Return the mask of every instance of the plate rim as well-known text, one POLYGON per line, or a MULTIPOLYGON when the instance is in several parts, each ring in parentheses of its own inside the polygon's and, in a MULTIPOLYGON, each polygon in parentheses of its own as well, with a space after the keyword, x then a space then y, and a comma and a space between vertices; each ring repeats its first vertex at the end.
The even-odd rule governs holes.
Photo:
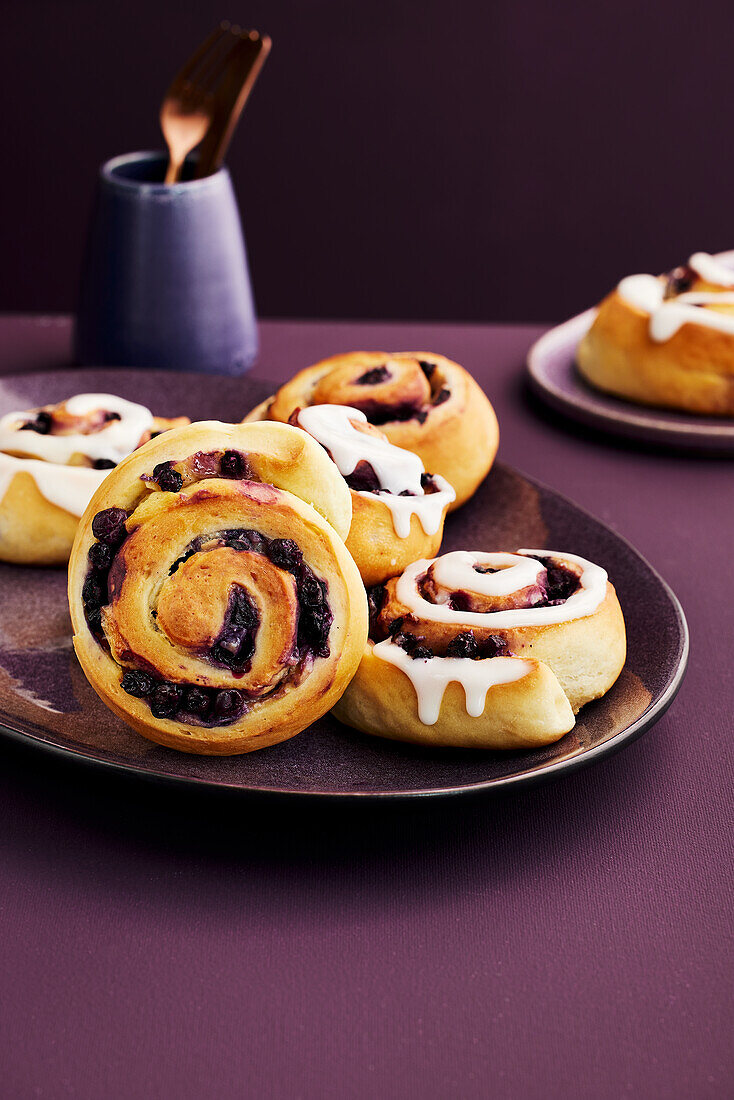
POLYGON ((281 787, 249 786, 180 775, 104 759, 45 739, 41 736, 10 727, 0 721, 0 734, 18 742, 85 765, 179 788, 194 788, 198 791, 242 797, 298 797, 306 799, 346 800, 401 800, 409 798, 453 797, 482 792, 498 793, 531 787, 556 779, 561 774, 574 772, 615 753, 639 737, 663 716, 675 698, 686 674, 690 650, 690 634, 686 617, 680 601, 668 583, 646 558, 630 541, 592 513, 552 487, 504 462, 504 467, 518 474, 532 485, 551 494, 593 521, 620 542, 659 583, 671 605, 680 631, 680 640, 675 669, 668 684, 657 700, 649 705, 640 717, 608 740, 569 758, 551 762, 535 770, 464 785, 389 791, 298 790, 281 787))
POLYGON ((526 358, 526 372, 534 391, 553 407, 581 422, 595 426, 601 426, 613 432, 649 442, 653 438, 659 442, 692 448, 696 446, 713 454, 734 453, 734 423, 691 423, 688 414, 674 410, 662 410, 670 417, 677 417, 673 422, 656 417, 656 409, 631 402, 629 410, 604 408, 603 399, 623 400, 588 387, 588 396, 578 383, 578 392, 569 392, 558 387, 548 376, 544 366, 548 356, 575 347, 588 330, 599 308, 594 306, 553 327, 539 337, 529 348, 526 358))

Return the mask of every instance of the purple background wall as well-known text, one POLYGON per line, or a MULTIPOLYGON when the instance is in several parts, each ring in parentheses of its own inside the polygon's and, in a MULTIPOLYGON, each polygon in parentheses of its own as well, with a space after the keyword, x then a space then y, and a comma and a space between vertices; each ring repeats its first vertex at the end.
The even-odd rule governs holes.
POLYGON ((712 250, 733 246, 732 201, 734 74, 731 63, 734 9, 728 0, 710 0, 704 16, 684 0, 589 4, 587 0, 453 0, 373 0, 367 5, 344 0, 251 0, 247 3, 128 0, 123 4, 85 0, 4 0, 0 60, 3 149, 0 309, 66 310, 73 305, 87 211, 97 164, 113 154, 158 145, 157 110, 162 92, 179 63, 223 15, 273 35, 273 51, 228 157, 241 201, 260 313, 281 316, 556 320, 596 300, 625 272, 668 268, 697 248, 712 250))

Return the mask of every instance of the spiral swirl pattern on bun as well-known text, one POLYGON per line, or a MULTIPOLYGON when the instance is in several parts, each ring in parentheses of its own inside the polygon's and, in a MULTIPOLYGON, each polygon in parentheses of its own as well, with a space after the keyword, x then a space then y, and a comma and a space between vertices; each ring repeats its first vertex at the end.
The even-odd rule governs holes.
POLYGON ((466 370, 443 356, 421 352, 388 353, 380 352, 353 352, 326 359, 298 373, 270 399, 252 411, 246 419, 288 421, 295 410, 315 405, 344 405, 362 412, 370 424, 380 427, 390 442, 419 456, 425 469, 446 479, 457 494, 451 508, 457 508, 473 494, 490 469, 497 450, 499 435, 496 417, 488 398, 466 370))
POLYGON ((105 704, 146 737, 163 745, 195 753, 230 754, 246 752, 290 738, 325 713, 341 693, 358 664, 367 631, 366 598, 359 574, 341 538, 349 530, 351 505, 348 487, 323 449, 304 432, 283 424, 225 425, 211 422, 191 425, 150 442, 112 471, 82 519, 70 562, 69 593, 75 648, 84 672, 105 704))
POLYGON ((359 670, 334 712, 341 720, 366 732, 421 743, 498 749, 536 746, 556 741, 574 726, 574 714, 588 702, 608 692, 624 665, 626 649, 624 621, 617 597, 604 569, 575 555, 543 550, 520 550, 514 553, 472 553, 460 551, 413 563, 400 576, 369 592, 372 616, 370 635, 359 670))

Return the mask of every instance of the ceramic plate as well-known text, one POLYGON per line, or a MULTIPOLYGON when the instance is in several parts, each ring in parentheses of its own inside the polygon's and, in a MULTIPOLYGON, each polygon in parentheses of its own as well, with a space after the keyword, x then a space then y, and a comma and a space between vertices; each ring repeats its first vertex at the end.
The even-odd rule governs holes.
MULTIPOLYGON (((734 455, 734 422, 731 418, 705 417, 667 410, 649 408, 620 399, 593 388, 582 378, 575 365, 576 348, 596 316, 596 309, 590 309, 546 333, 533 345, 528 354, 527 366, 532 387, 543 400, 557 410, 582 424, 654 444, 661 444, 691 451, 734 455)), ((734 268, 734 253, 721 253, 718 258, 734 268)))
MULTIPOLYGON (((571 734, 542 751, 501 753, 426 749, 359 734, 327 716, 296 738, 259 752, 228 758, 189 756, 149 743, 104 708, 82 674, 72 650, 63 569, 32 569, 0 564, 0 729, 16 737, 100 766, 137 773, 150 778, 213 788, 320 796, 391 796, 452 794, 533 783, 596 761, 634 739, 660 717, 676 694, 685 671, 688 643, 685 619, 676 597, 648 563, 621 537, 553 491, 502 465, 495 467, 470 503, 447 520, 443 550, 539 546, 579 553, 604 566, 617 589, 628 627, 628 661, 617 683, 605 697, 583 709, 571 734)), ((111 392, 144 402, 161 415, 187 414, 196 419, 241 416, 267 395, 268 385, 254 380, 219 379, 214 386, 197 375, 157 372, 69 370, 0 378, 0 413, 58 400, 83 391, 111 392)))

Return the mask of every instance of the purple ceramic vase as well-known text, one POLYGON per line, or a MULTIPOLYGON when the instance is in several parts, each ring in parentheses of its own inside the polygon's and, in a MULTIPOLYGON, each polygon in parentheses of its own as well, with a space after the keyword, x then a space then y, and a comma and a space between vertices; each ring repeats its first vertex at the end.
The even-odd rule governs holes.
POLYGON ((227 168, 203 179, 184 179, 175 185, 162 184, 166 158, 162 153, 142 152, 118 157, 102 165, 83 267, 75 337, 75 355, 81 365, 153 367, 235 375, 247 372, 257 355, 257 327, 243 235, 236 200, 227 168))

